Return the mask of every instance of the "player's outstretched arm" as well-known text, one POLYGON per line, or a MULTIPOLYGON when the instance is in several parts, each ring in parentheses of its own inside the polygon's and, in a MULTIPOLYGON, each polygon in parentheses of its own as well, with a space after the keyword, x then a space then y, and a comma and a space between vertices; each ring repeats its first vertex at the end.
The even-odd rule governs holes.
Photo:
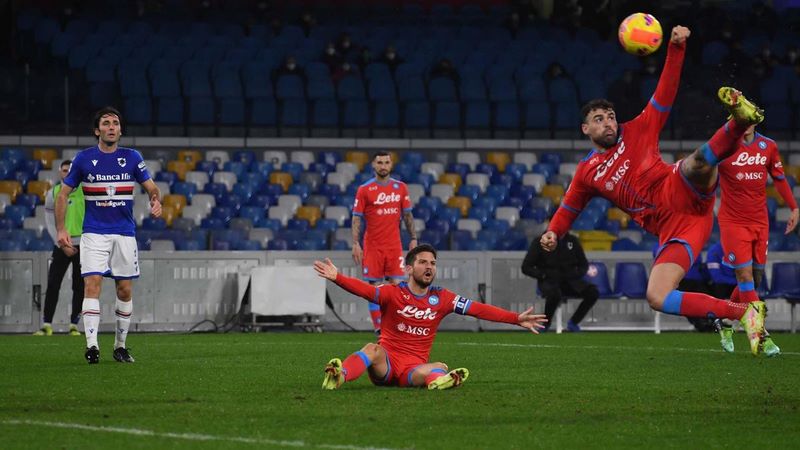
MULTIPOLYGON (((533 307, 519 314, 495 306, 477 302, 471 301, 466 305, 466 314, 484 320, 518 325, 527 329, 538 335, 538 330, 544 328, 547 321, 546 316, 541 314, 533 314, 533 307)), ((463 306, 457 302, 456 307, 456 313, 463 306)))
POLYGON ((375 286, 360 280, 342 275, 328 257, 324 261, 314 261, 314 268, 318 275, 335 283, 342 288, 355 295, 363 298, 369 301, 377 303, 379 291, 375 286))

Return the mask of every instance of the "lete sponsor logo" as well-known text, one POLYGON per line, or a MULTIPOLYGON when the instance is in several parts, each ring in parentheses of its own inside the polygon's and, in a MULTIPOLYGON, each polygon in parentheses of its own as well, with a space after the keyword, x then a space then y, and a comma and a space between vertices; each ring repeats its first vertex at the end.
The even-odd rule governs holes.
POLYGON ((397 310, 397 313, 407 318, 411 318, 427 320, 433 320, 437 317, 437 312, 432 311, 429 307, 423 310, 416 307, 412 305, 407 305, 401 310, 397 310))
POLYGON ((625 144, 623 140, 620 145, 616 152, 603 163, 598 166, 594 177, 594 181, 598 180, 606 174, 608 170, 609 170, 625 151, 625 144))
POLYGON ((387 194, 381 191, 378 195, 374 203, 376 205, 382 205, 393 202, 399 202, 401 199, 400 195, 393 193, 387 194))
POLYGON ((765 165, 767 161, 767 157, 763 155, 756 154, 751 156, 748 152, 741 152, 735 161, 731 163, 734 166, 764 165, 765 165))

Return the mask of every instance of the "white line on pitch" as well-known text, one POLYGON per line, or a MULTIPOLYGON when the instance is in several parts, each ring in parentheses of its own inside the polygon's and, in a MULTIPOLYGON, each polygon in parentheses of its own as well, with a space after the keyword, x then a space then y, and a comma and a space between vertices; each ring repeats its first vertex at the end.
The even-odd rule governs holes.
MULTIPOLYGON (((719 353, 723 350, 715 349, 685 348, 677 347, 658 347, 618 346, 606 346, 588 345, 584 346, 570 345, 538 344, 491 343, 479 343, 461 342, 454 345, 471 346, 515 347, 532 348, 564 348, 579 349, 596 350, 598 349, 627 350, 677 351, 690 352, 700 352, 719 353)), ((787 355, 796 356, 800 355, 800 352, 781 352, 781 356, 787 355)))
POLYGON ((341 450, 393 450, 388 448, 366 447, 351 445, 321 444, 315 444, 302 441, 291 441, 267 439, 188 433, 161 432, 143 429, 86 425, 77 423, 55 422, 27 420, 17 420, 11 419, 0 421, 3 425, 21 425, 94 431, 125 434, 141 436, 177 439, 192 441, 215 441, 262 445, 275 445, 287 447, 302 447, 341 450))

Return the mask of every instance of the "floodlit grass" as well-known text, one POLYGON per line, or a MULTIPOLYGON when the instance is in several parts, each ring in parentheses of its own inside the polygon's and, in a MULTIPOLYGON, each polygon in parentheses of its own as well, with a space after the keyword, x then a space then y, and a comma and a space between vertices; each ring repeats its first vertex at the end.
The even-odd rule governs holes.
POLYGON ((504 448, 705 448, 734 445, 738 448, 794 448, 800 440, 800 336, 779 333, 774 337, 785 353, 778 358, 751 357, 743 334, 736 334, 737 353, 730 355, 719 350, 717 335, 693 333, 592 333, 536 336, 529 333, 464 333, 442 332, 435 343, 431 358, 471 370, 471 376, 461 388, 447 391, 373 387, 365 377, 334 391, 321 391, 322 367, 334 355, 343 358, 374 338, 368 333, 144 334, 132 334, 128 339, 137 363, 120 365, 111 358, 113 335, 101 335, 101 364, 90 367, 83 359, 84 338, 66 337, 0 336, 0 439, 2 448, 202 448, 448 448, 471 449, 504 448))

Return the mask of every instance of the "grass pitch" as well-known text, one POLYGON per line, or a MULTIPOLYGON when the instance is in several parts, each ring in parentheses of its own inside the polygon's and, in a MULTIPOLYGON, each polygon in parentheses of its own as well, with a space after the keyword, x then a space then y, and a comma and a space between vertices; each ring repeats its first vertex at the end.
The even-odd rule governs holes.
POLYGON ((535 336, 529 333, 439 333, 431 357, 455 367, 469 367, 471 376, 461 388, 445 391, 373 387, 365 377, 334 391, 320 390, 324 364, 334 355, 343 358, 374 338, 368 333, 152 334, 132 334, 128 338, 135 364, 119 364, 111 358, 113 335, 101 335, 101 363, 90 367, 83 359, 84 337, 0 336, 0 440, 3 449, 30 448, 193 448, 324 448, 333 449, 398 448, 467 449, 524 448, 709 448, 733 445, 739 448, 794 448, 800 440, 800 335, 774 334, 784 353, 778 358, 751 357, 743 334, 734 335, 738 351, 732 355, 721 352, 716 335, 693 333, 591 333, 535 336))

